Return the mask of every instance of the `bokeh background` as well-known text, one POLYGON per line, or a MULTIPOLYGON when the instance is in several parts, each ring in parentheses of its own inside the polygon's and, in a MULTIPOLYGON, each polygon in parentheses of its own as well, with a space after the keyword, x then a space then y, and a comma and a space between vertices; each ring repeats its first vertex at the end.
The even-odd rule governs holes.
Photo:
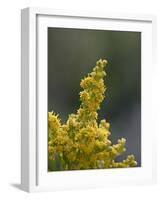
POLYGON ((111 134, 110 138, 113 143, 117 142, 117 139, 124 137, 127 141, 126 146, 127 151, 117 159, 118 161, 124 159, 129 154, 134 154, 138 163, 138 166, 141 166, 141 33, 139 32, 116 31, 98 30, 91 30, 59 28, 48 28, 48 111, 53 111, 58 114, 63 122, 67 121, 68 114, 76 112, 80 104, 79 98, 80 86, 80 80, 90 72, 99 58, 107 59, 109 63, 106 69, 107 75, 105 79, 105 83, 107 88, 105 100, 101 103, 101 108, 99 112, 99 120, 105 118, 111 123, 111 134))

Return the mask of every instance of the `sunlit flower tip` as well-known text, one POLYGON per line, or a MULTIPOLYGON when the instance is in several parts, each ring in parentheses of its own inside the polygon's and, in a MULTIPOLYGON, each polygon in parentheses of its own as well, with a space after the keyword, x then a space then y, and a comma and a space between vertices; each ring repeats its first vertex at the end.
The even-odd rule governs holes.
POLYGON ((105 75, 106 77, 106 72, 104 70, 102 73, 103 78, 105 75))
POLYGON ((124 138, 120 138, 122 139, 118 139, 118 143, 125 143, 126 141, 126 139, 124 138))
POLYGON ((104 59, 103 62, 104 66, 107 65, 108 61, 104 59))
POLYGON ((96 74, 96 76, 99 70, 100 69, 98 65, 96 66, 95 67, 93 70, 96 74))
POLYGON ((108 136, 112 135, 111 134, 110 130, 109 132, 108 130, 108 136))
POLYGON ((111 145, 111 141, 109 140, 107 140, 107 144, 108 146, 111 145))
POLYGON ((100 123, 105 124, 106 122, 106 120, 104 119, 100 121, 102 122, 100 123))
POLYGON ((99 67, 102 62, 102 59, 99 59, 96 63, 99 67))
MULTIPOLYGON (((106 125, 108 130, 110 127, 110 123, 107 122, 106 125)), ((109 133, 110 133, 110 132, 109 131, 109 133)))
POLYGON ((96 72, 94 71, 92 72, 91 73, 92 78, 93 77, 96 76, 96 72))
POLYGON ((112 147, 110 146, 108 146, 107 149, 108 152, 112 151, 112 147))
POLYGON ((134 159, 134 155, 129 155, 128 158, 129 160, 133 160, 134 159))
POLYGON ((133 162, 134 166, 137 166, 137 161, 134 160, 133 162))

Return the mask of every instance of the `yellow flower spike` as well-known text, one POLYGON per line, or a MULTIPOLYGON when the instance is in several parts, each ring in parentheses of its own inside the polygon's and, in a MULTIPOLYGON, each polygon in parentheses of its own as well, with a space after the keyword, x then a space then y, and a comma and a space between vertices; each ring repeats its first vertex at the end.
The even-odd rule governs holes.
MULTIPOLYGON (((49 160, 54 160, 54 166, 60 165, 60 169, 55 168, 55 170, 89 169, 106 168, 111 168, 134 167, 138 165, 133 155, 129 155, 126 159, 121 162, 115 162, 115 158, 121 154, 126 150, 125 147, 126 139, 122 138, 118 140, 117 144, 112 144, 109 138, 110 134, 110 124, 104 119, 102 119, 99 124, 97 120, 98 115, 97 111, 100 109, 100 105, 105 97, 105 93, 106 89, 104 82, 104 78, 106 75, 105 68, 108 62, 105 60, 100 59, 96 64, 91 73, 81 80, 80 85, 82 89, 80 93, 80 99, 81 103, 80 107, 75 114, 70 114, 66 123, 62 125, 58 116, 52 112, 48 113, 48 156, 49 160)), ((50 171, 54 169, 49 168, 50 171)))

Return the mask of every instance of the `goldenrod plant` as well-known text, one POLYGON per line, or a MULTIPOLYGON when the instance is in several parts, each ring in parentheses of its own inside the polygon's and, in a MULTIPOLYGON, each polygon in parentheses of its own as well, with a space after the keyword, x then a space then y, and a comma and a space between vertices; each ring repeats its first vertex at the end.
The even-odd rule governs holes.
POLYGON ((101 59, 95 63, 96 65, 91 73, 81 80, 80 85, 82 89, 80 93, 80 100, 81 102, 80 107, 75 114, 70 114, 66 123, 62 124, 60 119, 58 115, 53 112, 48 112, 48 171, 69 170, 92 169, 119 168, 134 167, 138 164, 137 163, 133 155, 129 155, 126 159, 121 162, 114 161, 117 157, 126 151, 125 147, 126 139, 122 138, 118 140, 117 144, 112 144, 110 140, 110 124, 104 119, 98 122, 98 115, 97 113, 100 108, 101 103, 105 97, 105 93, 106 89, 104 82, 104 77, 107 75, 104 69, 107 64, 107 61, 101 59))

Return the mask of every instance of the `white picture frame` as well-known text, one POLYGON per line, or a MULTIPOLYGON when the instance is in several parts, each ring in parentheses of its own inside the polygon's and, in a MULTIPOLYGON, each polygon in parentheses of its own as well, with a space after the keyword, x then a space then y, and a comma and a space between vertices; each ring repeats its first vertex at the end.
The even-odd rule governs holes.
POLYGON ((21 13, 21 188, 26 191, 30 192, 37 191, 50 191, 68 189, 91 188, 112 186, 126 184, 130 185, 143 184, 152 184, 156 182, 156 168, 155 133, 153 133, 152 125, 154 120, 152 113, 152 102, 150 96, 150 92, 152 89, 150 78, 152 75, 151 71, 155 62, 156 34, 156 21, 155 16, 149 15, 114 14, 99 12, 68 11, 39 8, 24 8, 21 13), (47 110, 43 107, 47 102, 47 46, 46 28, 50 26, 74 28, 84 28, 116 30, 129 30, 142 32, 142 74, 142 167, 138 168, 119 169, 71 171, 65 172, 55 172, 48 174, 46 169, 47 157, 47 132, 43 134, 41 130, 47 130, 47 123, 43 124, 47 119, 47 110))

